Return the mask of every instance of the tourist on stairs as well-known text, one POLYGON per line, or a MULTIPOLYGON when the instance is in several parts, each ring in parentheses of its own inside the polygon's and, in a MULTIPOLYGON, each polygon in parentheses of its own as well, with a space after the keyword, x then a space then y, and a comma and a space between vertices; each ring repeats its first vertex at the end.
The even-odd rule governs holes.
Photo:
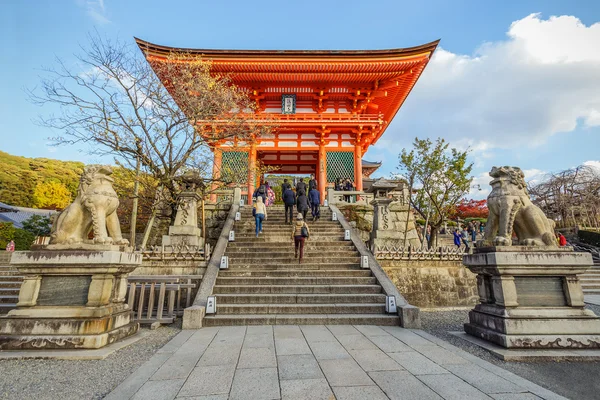
POLYGON ((302 190, 306 193, 307 188, 306 183, 303 182, 303 178, 300 178, 299 182, 296 185, 296 194, 299 195, 299 192, 302 190))
POLYGON ((310 207, 309 206, 308 198, 307 197, 305 191, 301 189, 297 193, 297 199, 296 203, 297 211, 302 214, 304 221, 306 218, 307 212, 310 207))
POLYGON ((315 189, 317 189, 318 185, 314 174, 311 174, 309 182, 309 193, 310 195, 310 190, 315 189))
POLYGON ((295 249, 295 258, 299 258, 299 263, 302 263, 305 240, 309 239, 310 233, 309 228, 305 222, 302 214, 298 212, 297 218, 292 231, 292 239, 294 243, 295 249))
POLYGON ((292 187, 289 182, 288 184, 288 179, 284 179, 283 183, 281 185, 282 201, 284 200, 283 197, 284 192, 285 194, 286 189, 292 189, 292 187))
POLYGON ((256 200, 256 204, 253 210, 253 215, 255 216, 255 220, 256 228, 255 226, 256 238, 263 231, 262 226, 262 222, 267 219, 267 214, 266 207, 261 196, 258 196, 256 200))
POLYGON ((309 201, 311 208, 311 213, 313 218, 313 222, 319 218, 320 210, 319 211, 320 203, 320 192, 315 188, 310 189, 309 196, 309 201))
POLYGON ((285 224, 293 224, 293 210, 296 203, 296 194, 292 191, 290 186, 288 186, 282 195, 282 199, 284 203, 285 207, 285 224), (288 220, 288 215, 289 217, 289 223, 288 220))

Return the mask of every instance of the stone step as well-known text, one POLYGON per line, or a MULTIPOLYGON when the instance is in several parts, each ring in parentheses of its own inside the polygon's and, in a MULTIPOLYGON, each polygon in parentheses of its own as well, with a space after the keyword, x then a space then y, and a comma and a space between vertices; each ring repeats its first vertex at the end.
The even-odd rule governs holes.
MULTIPOLYGON (((281 250, 282 248, 281 244, 275 244, 274 246, 268 247, 264 245, 258 246, 234 247, 230 245, 227 247, 226 254, 228 255, 252 253, 266 253, 281 250)), ((355 247, 351 243, 347 246, 324 246, 316 245, 311 242, 305 242, 305 246, 304 249, 305 253, 309 254, 313 252, 325 252, 329 253, 350 251, 351 252, 356 252, 355 247)), ((291 239, 290 241, 290 248, 291 246, 291 239)))
POLYGON ((374 294, 381 293, 381 286, 376 285, 215 285, 213 289, 213 294, 270 294, 332 294, 374 294))
POLYGON ((11 294, 9 295, 0 295, 0 303, 5 303, 3 304, 10 303, 16 303, 18 300, 18 294, 11 294))
POLYGON ((23 278, 21 275, 0 275, 0 280, 3 282, 22 282, 23 278))
MULTIPOLYGON (((226 254, 234 259, 241 258, 289 258, 290 254, 294 256, 294 248, 290 240, 290 245, 286 247, 282 246, 262 251, 258 251, 253 248, 250 252, 244 253, 239 251, 231 252, 227 249, 226 254)), ((313 257, 321 257, 334 258, 339 257, 344 258, 353 257, 360 257, 360 253, 356 250, 352 248, 348 248, 340 251, 335 251, 331 250, 324 252, 313 249, 309 252, 307 246, 304 249, 304 258, 313 257)))
POLYGON ((0 285, 0 295, 13 295, 18 296, 20 289, 20 287, 1 287, 0 285))
MULTIPOLYGON (((260 234, 258 238, 254 234, 235 234, 235 240, 245 244, 254 243, 291 243, 291 231, 289 234, 283 235, 265 236, 264 234, 260 234)), ((323 236, 311 236, 308 241, 323 242, 344 242, 344 235, 325 235, 323 236)))
POLYGON ((216 281, 216 285, 281 285, 285 284, 296 285, 351 285, 355 284, 362 285, 377 284, 377 281, 375 277, 290 277, 280 278, 252 277, 223 277, 219 276, 216 281))
POLYGON ((220 271, 235 270, 245 271, 252 270, 268 270, 275 271, 279 270, 300 271, 329 270, 367 270, 361 268, 359 264, 355 263, 347 264, 337 264, 305 263, 299 264, 296 259, 294 262, 268 265, 260 264, 250 264, 246 263, 242 264, 239 263, 234 265, 230 264, 229 269, 225 269, 220 271))
POLYGON ((17 280, 9 281, 11 280, 6 280, 6 277, 1 277, 2 281, 0 281, 0 288, 20 288, 22 283, 22 281, 21 280, 17 280))
POLYGON ((367 303, 355 304, 347 303, 345 304, 218 304, 218 315, 222 315, 226 314, 231 315, 266 314, 385 314, 385 304, 379 303, 367 303))
POLYGON ((11 310, 16 308, 16 302, 14 303, 0 303, 0 315, 2 315, 6 314, 11 310))
POLYGON ((600 291, 600 284, 586 284, 584 283, 581 285, 583 290, 592 289, 599 289, 600 291))
POLYGON ((385 294, 380 293, 374 294, 217 294, 217 304, 326 304, 349 303, 385 303, 385 294))
POLYGON ((312 270, 308 269, 304 270, 296 269, 278 269, 272 270, 260 269, 231 269, 227 270, 222 270, 219 272, 219 276, 226 277, 306 277, 371 277, 371 271, 361 269, 351 270, 339 269, 341 270, 321 269, 316 269, 312 270))
POLYGON ((359 325, 399 326, 400 321, 398 316, 393 315, 361 314, 270 314, 266 315, 262 314, 250 314, 246 315, 218 315, 205 317, 203 324, 207 326, 249 325, 321 325, 325 324, 334 325, 359 325))
MULTIPOLYGON (((264 253, 262 258, 254 257, 248 257, 245 255, 228 255, 229 257, 230 266, 241 266, 248 265, 252 266, 271 265, 295 265, 299 263, 298 259, 294 259, 293 250, 290 250, 287 257, 270 257, 269 253, 264 253)), ((324 256, 319 253, 310 254, 305 251, 302 263, 305 264, 315 264, 317 263, 322 265, 333 264, 345 264, 360 265, 360 256, 348 257, 334 257, 324 256)))

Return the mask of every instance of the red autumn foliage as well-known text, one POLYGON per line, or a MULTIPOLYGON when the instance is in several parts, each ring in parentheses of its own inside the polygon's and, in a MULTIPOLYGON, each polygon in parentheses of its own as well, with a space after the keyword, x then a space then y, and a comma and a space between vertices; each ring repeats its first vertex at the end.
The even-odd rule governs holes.
POLYGON ((466 219, 467 218, 488 218, 487 200, 462 199, 460 203, 456 205, 452 213, 452 218, 466 219))

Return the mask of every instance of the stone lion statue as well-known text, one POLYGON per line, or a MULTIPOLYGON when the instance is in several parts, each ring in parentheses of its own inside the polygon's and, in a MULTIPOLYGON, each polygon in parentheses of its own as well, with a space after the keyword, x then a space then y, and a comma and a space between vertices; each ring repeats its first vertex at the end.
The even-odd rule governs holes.
POLYGON ((93 244, 108 244, 127 245, 128 241, 122 238, 118 217, 116 212, 119 204, 118 197, 112 185, 114 180, 111 176, 113 172, 111 166, 97 165, 90 165, 85 167, 84 171, 81 176, 76 199, 58 215, 52 229, 50 244, 67 244, 90 243, 88 236, 93 229, 93 244))
POLYGON ((489 214, 485 235, 487 244, 493 244, 499 246, 510 246, 512 242, 512 236, 513 228, 520 245, 529 246, 557 246, 554 231, 554 222, 546 217, 542 210, 531 202, 527 191, 523 173, 520 168, 516 167, 502 166, 504 167, 493 167, 489 175, 494 178, 490 183, 492 190, 487 199, 489 214))

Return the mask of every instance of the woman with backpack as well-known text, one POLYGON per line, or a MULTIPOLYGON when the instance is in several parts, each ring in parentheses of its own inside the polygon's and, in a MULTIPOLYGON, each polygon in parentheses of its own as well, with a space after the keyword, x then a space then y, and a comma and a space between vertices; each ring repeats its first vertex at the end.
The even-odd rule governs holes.
POLYGON ((256 197, 256 203, 253 209, 253 213, 252 213, 255 218, 255 228, 256 236, 258 239, 259 233, 262 233, 262 221, 267 219, 267 214, 266 207, 261 196, 256 197))
POLYGON ((302 263, 304 247, 305 241, 310 237, 310 232, 308 226, 305 222, 302 214, 298 212, 296 221, 293 227, 292 234, 292 239, 294 243, 295 249, 295 258, 298 258, 299 254, 299 264, 302 263))

